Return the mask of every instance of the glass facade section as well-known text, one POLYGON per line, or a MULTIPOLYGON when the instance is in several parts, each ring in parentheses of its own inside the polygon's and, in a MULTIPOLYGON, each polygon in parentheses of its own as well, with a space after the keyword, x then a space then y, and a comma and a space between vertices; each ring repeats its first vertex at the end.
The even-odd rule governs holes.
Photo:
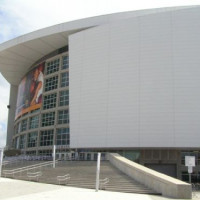
POLYGON ((61 83, 60 87, 64 87, 69 86, 69 73, 67 72, 63 73, 61 75, 61 83))
POLYGON ((58 81, 58 76, 53 76, 55 77, 51 77, 47 79, 46 78, 45 85, 45 92, 48 91, 52 90, 57 89, 58 81))
POLYGON ((44 110, 56 107, 56 100, 57 94, 55 93, 53 94, 52 94, 44 96, 43 107, 44 110))
POLYGON ((69 67, 69 57, 67 56, 63 56, 62 63, 62 69, 68 69, 69 67))
POLYGON ((22 121, 21 124, 21 132, 25 131, 26 129, 27 131, 27 119, 26 119, 22 121))
POLYGON ((59 106, 65 106, 69 105, 69 91, 67 90, 63 91, 60 92, 59 102, 59 106))
POLYGON ((19 149, 24 149, 25 147, 26 139, 26 135, 22 135, 20 136, 19 149))
POLYGON ((21 133, 20 132, 21 126, 21 122, 20 122, 16 124, 15 129, 15 134, 21 133))
POLYGON ((59 69, 59 59, 57 59, 52 61, 51 61, 47 63, 46 69, 46 73, 47 75, 58 71, 59 69))
POLYGON ((32 156, 35 156, 36 155, 36 151, 28 151, 27 150, 26 155, 32 156))
POLYGON ((49 112, 51 113, 46 113, 42 114, 42 127, 54 125, 55 117, 55 112, 49 112))
POLYGON ((38 152, 40 156, 47 156, 47 158, 45 159, 49 160, 47 159, 51 160, 52 154, 52 150, 41 150, 38 152))
POLYGON ((32 132, 28 134, 28 145, 26 146, 31 147, 36 147, 37 146, 37 142, 38 134, 37 132, 32 132))
POLYGON ((38 116, 34 116, 30 118, 29 129, 32 129, 40 127, 39 126, 39 116, 37 115, 38 116))
POLYGON ((15 149, 19 149, 19 141, 20 137, 16 137, 15 140, 15 144, 14 145, 15 149))
POLYGON ((70 143, 70 141, 69 128, 59 128, 61 129, 57 129, 56 140, 56 145, 69 145, 70 143))
MULTIPOLYGON (((68 55, 62 53, 68 51, 66 47, 64 52, 63 50, 59 56, 54 52, 50 56, 45 58, 43 62, 43 74, 44 78, 43 83, 42 103, 41 107, 35 105, 34 110, 29 110, 22 115, 22 114, 16 119, 14 129, 14 135, 12 145, 13 148, 26 150, 22 152, 24 152, 28 155, 30 153, 34 152, 34 155, 44 154, 45 155, 52 153, 45 152, 50 150, 44 146, 50 146, 54 144, 61 145, 70 145, 70 139, 69 128, 66 128, 66 126, 69 122, 69 88, 68 90, 69 82, 69 59, 68 55), (54 129, 54 125, 60 124, 56 129, 54 129), (40 146, 45 148, 39 148, 36 152, 36 147, 40 146), (51 56, 55 54, 55 57, 51 56), (65 125, 65 129, 62 125, 65 125), (41 126, 42 130, 39 130, 41 126)), ((31 79, 29 80, 30 84, 31 84, 31 79)))
POLYGON ((53 137, 54 133, 53 130, 44 130, 46 131, 41 131, 40 138, 40 146, 48 146, 53 145, 53 137))
POLYGON ((62 111, 58 111, 58 124, 65 124, 69 123, 69 114, 68 110, 60 110, 62 111))

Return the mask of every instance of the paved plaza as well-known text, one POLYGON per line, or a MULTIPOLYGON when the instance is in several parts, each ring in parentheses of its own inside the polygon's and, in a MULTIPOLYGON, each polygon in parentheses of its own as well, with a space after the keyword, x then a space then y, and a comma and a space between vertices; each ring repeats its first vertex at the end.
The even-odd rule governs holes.
MULTIPOLYGON (((97 192, 93 189, 85 189, 77 188, 66 186, 53 185, 49 184, 32 182, 12 179, 6 178, 0 178, 0 199, 2 200, 6 199, 7 200, 44 200, 65 200, 63 199, 72 200, 173 200, 173 199, 160 196, 149 195, 143 194, 136 194, 124 193, 105 191, 101 191, 97 192)), ((200 199, 196 196, 199 195, 200 198, 200 193, 196 195, 195 200, 200 199)))

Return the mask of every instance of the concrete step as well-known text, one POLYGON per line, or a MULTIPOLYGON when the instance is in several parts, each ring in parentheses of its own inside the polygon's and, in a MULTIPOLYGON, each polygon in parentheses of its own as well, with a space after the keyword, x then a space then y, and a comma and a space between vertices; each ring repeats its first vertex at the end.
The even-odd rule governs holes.
MULTIPOLYGON (((55 169, 51 167, 39 169, 34 170, 37 171, 42 171, 42 175, 39 179, 39 182, 54 184, 58 184, 57 176, 61 176, 66 174, 70 174, 71 179, 66 186, 95 189, 96 173, 96 162, 74 161, 76 162, 64 162, 58 164, 55 169)), ((108 161, 103 161, 105 162, 101 162, 100 179, 109 178, 110 182, 107 184, 106 189, 107 191, 126 192, 132 193, 151 194, 158 194, 135 181, 111 165, 108 161)), ((15 178, 24 180, 28 180, 27 172, 23 172, 25 173, 15 175, 15 178)), ((65 185, 64 181, 61 185, 65 185)), ((26 164, 27 165, 28 161, 26 164)), ((32 180, 35 181, 37 180, 32 180)))

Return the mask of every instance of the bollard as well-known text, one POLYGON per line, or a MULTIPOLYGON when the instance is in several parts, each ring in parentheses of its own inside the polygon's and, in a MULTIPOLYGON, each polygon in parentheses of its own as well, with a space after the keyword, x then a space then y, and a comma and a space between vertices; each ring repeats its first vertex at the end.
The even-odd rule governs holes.
POLYGON ((97 165, 96 176, 96 192, 98 192, 99 188, 99 181, 100 169, 100 165, 101 153, 98 153, 97 165))

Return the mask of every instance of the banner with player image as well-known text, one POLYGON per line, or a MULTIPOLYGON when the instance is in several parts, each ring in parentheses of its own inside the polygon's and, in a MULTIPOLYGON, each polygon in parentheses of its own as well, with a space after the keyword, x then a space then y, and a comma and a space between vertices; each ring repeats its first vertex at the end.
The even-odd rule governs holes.
POLYGON ((44 72, 45 62, 43 62, 26 74, 19 85, 18 90, 17 103, 16 108, 15 119, 16 119, 23 114, 36 109, 40 108, 42 104, 42 95, 44 83, 44 72))

